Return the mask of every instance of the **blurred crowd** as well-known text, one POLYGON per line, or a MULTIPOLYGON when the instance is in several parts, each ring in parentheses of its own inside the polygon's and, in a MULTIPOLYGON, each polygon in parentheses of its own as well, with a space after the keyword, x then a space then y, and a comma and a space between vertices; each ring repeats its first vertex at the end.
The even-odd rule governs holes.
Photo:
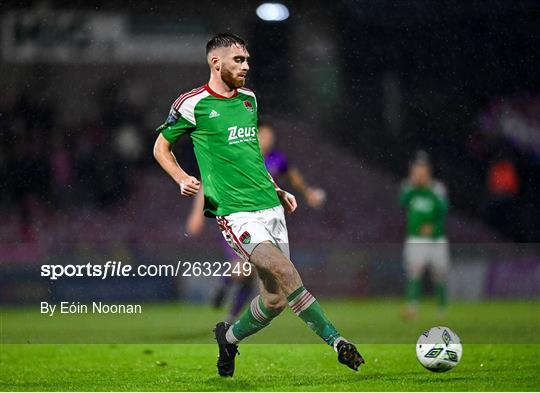
MULTIPOLYGON (((19 233, 15 238, 31 242, 35 236, 32 230, 34 217, 53 216, 64 209, 85 207, 102 210, 119 208, 130 199, 142 171, 154 164, 151 151, 155 135, 150 130, 146 116, 148 109, 138 101, 132 100, 120 83, 108 82, 94 95, 99 113, 94 119, 76 127, 70 127, 59 120, 57 109, 60 103, 38 94, 39 88, 27 89, 8 107, 1 108, 0 125, 2 136, 0 143, 0 209, 17 217, 19 233)), ((537 106, 539 99, 522 99, 502 104, 500 99, 487 107, 485 112, 480 114, 479 129, 473 132, 463 145, 459 154, 464 154, 465 160, 445 157, 445 150, 451 145, 440 143, 441 149, 431 148, 432 158, 442 180, 449 184, 451 203, 462 201, 479 200, 481 218, 504 235, 499 240, 531 241, 535 235, 534 205, 537 198, 538 178, 534 174, 539 155, 534 144, 540 134, 537 106), (466 160, 474 163, 476 174, 459 167, 466 160), (473 184, 476 177, 482 185, 473 184), (525 130, 529 138, 524 139, 525 130)), ((192 170, 197 170, 192 155, 182 162, 192 170)), ((457 150, 454 143, 452 154, 457 150)))
POLYGON ((467 142, 467 153, 472 156, 485 171, 485 203, 483 209, 485 219, 494 227, 511 239, 519 241, 537 241, 539 236, 536 214, 539 198, 540 175, 538 170, 540 166, 540 97, 532 95, 520 95, 513 97, 493 98, 478 117, 478 128, 467 142))
POLYGON ((23 91, 11 107, 2 109, 0 124, 2 135, 0 143, 1 161, 0 170, 1 186, 0 207, 5 211, 15 211, 20 223, 20 239, 33 241, 32 220, 37 215, 52 216, 63 209, 71 207, 93 206, 97 209, 105 209, 116 206, 129 198, 130 190, 137 177, 137 172, 152 162, 151 147, 152 133, 145 130, 144 112, 123 95, 119 85, 115 83, 107 83, 97 95, 96 101, 99 105, 99 114, 95 119, 77 127, 70 127, 59 121, 57 107, 61 103, 46 98, 35 88, 23 91))

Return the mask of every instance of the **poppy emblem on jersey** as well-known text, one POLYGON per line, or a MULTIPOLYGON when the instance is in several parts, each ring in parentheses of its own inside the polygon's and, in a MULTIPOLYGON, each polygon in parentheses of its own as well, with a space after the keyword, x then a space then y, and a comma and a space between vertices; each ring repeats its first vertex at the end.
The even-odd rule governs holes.
POLYGON ((248 100, 244 101, 243 102, 243 103, 247 111, 248 110, 249 112, 253 112, 254 110, 253 106, 250 101, 246 101, 248 100))
POLYGON ((249 232, 246 231, 242 233, 242 234, 239 238, 240 242, 242 242, 244 244, 249 244, 251 240, 251 236, 249 232))

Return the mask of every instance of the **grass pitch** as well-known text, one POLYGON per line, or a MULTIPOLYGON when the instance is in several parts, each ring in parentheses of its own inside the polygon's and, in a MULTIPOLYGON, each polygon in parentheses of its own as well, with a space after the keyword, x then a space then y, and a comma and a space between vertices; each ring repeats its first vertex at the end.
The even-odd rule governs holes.
POLYGON ((304 343, 317 341, 307 327, 289 312, 277 319, 260 336, 241 344, 235 375, 232 379, 218 378, 215 365, 218 346, 211 343, 211 329, 222 314, 204 305, 149 305, 145 312, 153 317, 130 327, 123 324, 124 316, 113 319, 49 319, 22 309, 1 309, 0 391, 323 391, 540 391, 540 346, 538 342, 538 302, 504 302, 485 304, 453 304, 445 319, 437 319, 431 305, 424 305, 421 310, 421 318, 414 324, 404 324, 398 317, 400 303, 391 301, 322 301, 323 305, 337 326, 357 343, 367 363, 355 372, 338 363, 336 354, 324 344, 304 343), (455 369, 443 374, 436 374, 423 369, 416 359, 414 342, 423 329, 440 324, 448 325, 460 335, 464 344, 462 361, 455 369), (21 342, 31 336, 35 343, 39 330, 47 326, 47 339, 52 342, 72 342, 93 332, 93 337, 108 337, 110 341, 122 341, 119 336, 107 335, 116 328, 124 330, 124 341, 134 344, 6 344, 10 342, 21 342), (53 327, 58 328, 57 335, 52 335, 53 327))
POLYGON ((215 366, 216 346, 208 344, 145 345, 133 344, 73 345, 4 345, 2 349, 0 387, 2 391, 198 391, 430 391, 536 391, 540 388, 539 365, 539 345, 475 344, 465 346, 462 362, 454 369, 444 374, 431 373, 420 366, 415 357, 414 345, 367 344, 360 347, 367 362, 359 372, 352 371, 337 362, 335 353, 320 344, 246 344, 241 346, 234 378, 225 379, 217 376, 215 366))

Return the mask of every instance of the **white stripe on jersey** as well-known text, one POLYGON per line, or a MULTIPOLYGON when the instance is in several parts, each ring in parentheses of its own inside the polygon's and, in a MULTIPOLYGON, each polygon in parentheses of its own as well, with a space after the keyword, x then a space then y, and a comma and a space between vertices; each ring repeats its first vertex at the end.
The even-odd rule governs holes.
POLYGON ((196 125, 196 121, 194 111, 196 105, 203 99, 209 96, 211 94, 206 90, 202 90, 196 94, 183 100, 180 106, 177 110, 179 111, 183 118, 184 118, 188 121, 194 125, 196 125))

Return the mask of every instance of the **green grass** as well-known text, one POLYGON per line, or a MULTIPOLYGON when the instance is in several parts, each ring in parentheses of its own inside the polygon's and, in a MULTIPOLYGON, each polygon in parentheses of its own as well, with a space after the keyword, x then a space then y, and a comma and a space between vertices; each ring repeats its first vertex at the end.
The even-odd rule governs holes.
MULTIPOLYGON (((413 323, 405 323, 400 317, 401 301, 389 300, 325 300, 321 302, 329 317, 345 336, 354 341, 364 343, 415 343, 420 333, 429 327, 443 325, 451 327, 465 343, 538 343, 540 335, 540 303, 531 301, 464 302, 452 303, 446 315, 440 317, 432 303, 422 304, 418 320, 413 323)), ((145 304, 141 315, 56 315, 52 317, 39 314, 39 306, 15 308, 0 308, 0 342, 7 343, 192 343, 213 344, 211 329, 223 316, 224 312, 214 310, 206 304, 190 304, 166 303, 162 304, 145 304)), ((307 331, 302 321, 287 309, 280 317, 273 321, 271 327, 250 338, 250 343, 297 343, 318 344, 319 338, 307 331)))
POLYGON ((215 366, 217 347, 211 343, 211 329, 221 314, 204 305, 157 304, 145 306, 144 314, 139 316, 68 316, 48 318, 40 315, 36 308, 0 309, 0 391, 277 391, 540 391, 539 307, 537 302, 454 303, 445 318, 438 318, 432 305, 422 305, 420 320, 412 324, 406 324, 399 319, 399 302, 389 301, 322 301, 325 308, 338 327, 357 343, 367 362, 359 372, 353 372, 337 362, 335 353, 323 344, 309 344, 317 341, 301 321, 289 312, 275 320, 271 326, 241 345, 234 379, 224 379, 217 376, 215 366), (460 335, 464 344, 463 359, 455 369, 442 375, 424 370, 416 360, 414 343, 422 330, 439 324, 450 326, 460 335), (86 342, 128 342, 134 344, 66 344, 94 339, 86 342), (33 344, 40 341, 60 344, 33 344))
POLYGON ((0 391, 7 391, 213 391, 386 391, 513 391, 534 391, 540 388, 538 345, 473 344, 465 346, 463 359, 455 369, 443 374, 435 374, 423 369, 415 359, 414 345, 367 344, 360 347, 368 362, 359 372, 354 372, 339 364, 334 353, 323 345, 311 344, 286 345, 282 344, 247 344, 241 346, 234 378, 224 379, 217 376, 215 369, 216 347, 208 344, 152 345, 129 344, 79 345, 3 345, 0 366, 0 391))

